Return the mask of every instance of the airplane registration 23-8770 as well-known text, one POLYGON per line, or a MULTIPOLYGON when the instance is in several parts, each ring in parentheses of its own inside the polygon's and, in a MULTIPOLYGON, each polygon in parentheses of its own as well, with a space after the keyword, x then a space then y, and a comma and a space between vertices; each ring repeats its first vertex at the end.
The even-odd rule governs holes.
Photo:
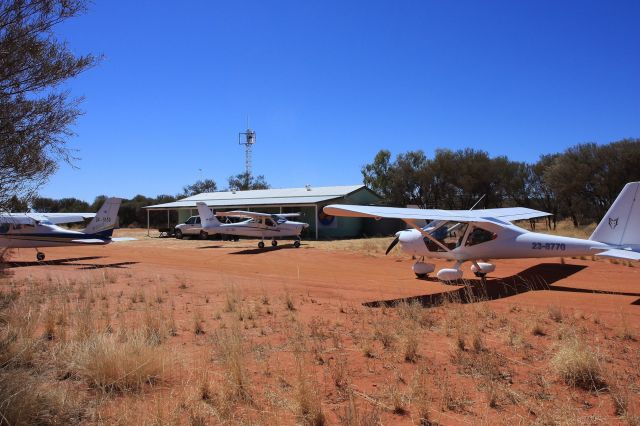
POLYGON ((531 232, 512 224, 512 221, 548 216, 548 213, 522 207, 475 210, 440 210, 348 205, 335 204, 324 207, 324 213, 335 216, 401 219, 413 228, 397 232, 386 253, 399 243, 404 253, 420 258, 413 266, 414 273, 420 278, 425 277, 436 269, 434 264, 424 262, 424 258, 438 258, 456 261, 453 267, 441 269, 436 276, 443 281, 454 281, 462 278, 461 264, 471 262, 471 270, 477 277, 483 277, 495 270, 495 266, 488 259, 533 258, 592 255, 640 261, 640 181, 626 184, 589 239, 582 239, 531 232), (418 219, 431 221, 424 227, 417 226, 418 219))

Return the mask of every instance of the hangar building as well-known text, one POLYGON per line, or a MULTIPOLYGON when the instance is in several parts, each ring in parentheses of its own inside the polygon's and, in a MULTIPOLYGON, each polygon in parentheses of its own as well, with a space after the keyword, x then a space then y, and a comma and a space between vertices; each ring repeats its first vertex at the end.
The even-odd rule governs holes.
POLYGON ((195 195, 173 202, 144 207, 147 211, 147 226, 149 230, 149 214, 153 211, 166 211, 169 219, 169 212, 177 210, 179 223, 183 223, 189 216, 197 215, 196 203, 200 201, 204 202, 215 211, 243 210, 270 213, 282 213, 301 212, 299 220, 310 224, 305 237, 318 239, 329 238, 340 238, 360 236, 364 234, 372 235, 376 233, 371 219, 353 218, 327 216, 322 213, 322 207, 329 204, 373 204, 380 201, 380 197, 364 185, 312 187, 238 191, 212 192, 195 195))

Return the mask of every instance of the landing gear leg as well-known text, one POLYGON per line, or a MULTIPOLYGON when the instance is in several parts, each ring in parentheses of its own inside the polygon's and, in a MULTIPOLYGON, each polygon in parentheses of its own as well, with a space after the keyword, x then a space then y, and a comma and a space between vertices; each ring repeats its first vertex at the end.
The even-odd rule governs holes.
POLYGON ((482 270, 476 261, 475 260, 471 263, 475 266, 476 270, 474 273, 475 276, 484 280, 487 274, 486 272, 481 272, 482 270))

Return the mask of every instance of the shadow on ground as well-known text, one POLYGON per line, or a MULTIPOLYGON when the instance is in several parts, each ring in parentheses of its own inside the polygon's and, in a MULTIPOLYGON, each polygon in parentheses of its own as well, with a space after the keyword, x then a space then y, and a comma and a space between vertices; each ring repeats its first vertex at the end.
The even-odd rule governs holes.
POLYGON ((106 264, 88 263, 77 263, 79 262, 83 262, 91 260, 101 259, 105 256, 88 256, 86 257, 66 258, 62 259, 48 260, 40 262, 36 261, 10 261, 5 264, 4 268, 8 269, 35 266, 55 265, 66 266, 79 266, 81 270, 113 268, 122 268, 125 266, 140 263, 138 262, 122 262, 106 264))
MULTIPOLYGON (((392 306, 402 302, 411 303, 417 301, 425 307, 432 307, 441 305, 444 301, 453 301, 461 303, 473 303, 481 301, 501 299, 528 292, 542 290, 599 294, 634 296, 640 297, 640 293, 619 292, 585 289, 552 285, 556 282, 566 278, 586 268, 584 265, 542 263, 529 268, 516 275, 504 278, 464 280, 462 286, 449 291, 445 291, 433 294, 386 300, 367 302, 362 305, 369 307, 392 306)), ((438 281, 430 277, 429 281, 438 281)), ((640 299, 633 303, 640 304, 640 299)))
POLYGON ((280 250, 285 249, 295 249, 292 242, 291 244, 287 244, 275 246, 266 246, 262 249, 258 248, 252 249, 247 249, 235 252, 229 253, 236 255, 259 254, 266 253, 280 250))

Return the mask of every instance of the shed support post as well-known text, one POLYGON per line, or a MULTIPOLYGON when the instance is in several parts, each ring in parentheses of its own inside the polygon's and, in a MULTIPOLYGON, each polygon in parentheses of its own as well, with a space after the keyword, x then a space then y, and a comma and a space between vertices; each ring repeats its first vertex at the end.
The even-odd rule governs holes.
POLYGON ((147 236, 150 236, 150 216, 149 218, 150 212, 148 208, 147 211, 147 236))
POLYGON ((167 228, 171 227, 170 226, 170 211, 171 210, 167 209, 167 228))
POLYGON ((317 204, 313 207, 315 207, 315 239, 318 240, 318 234, 319 236, 318 227, 318 206, 317 204))

